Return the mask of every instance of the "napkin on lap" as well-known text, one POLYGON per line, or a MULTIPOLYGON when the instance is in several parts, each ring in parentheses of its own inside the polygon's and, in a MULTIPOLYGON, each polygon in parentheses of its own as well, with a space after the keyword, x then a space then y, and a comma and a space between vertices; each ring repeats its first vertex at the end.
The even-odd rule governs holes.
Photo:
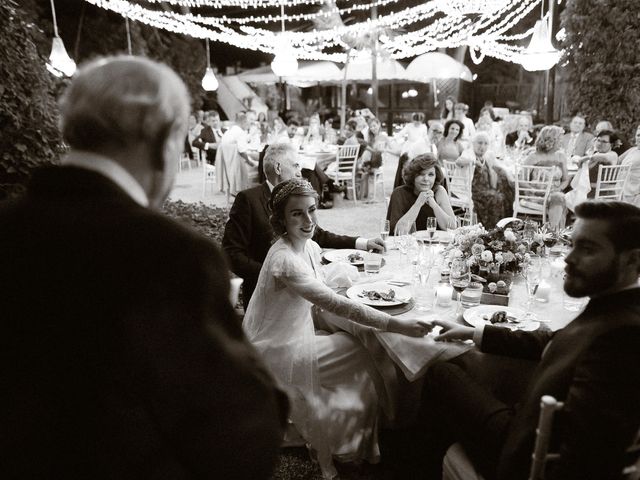
POLYGON ((325 282, 331 289, 342 288, 350 288, 360 277, 357 267, 344 263, 337 262, 326 265, 323 268, 325 278, 325 282))

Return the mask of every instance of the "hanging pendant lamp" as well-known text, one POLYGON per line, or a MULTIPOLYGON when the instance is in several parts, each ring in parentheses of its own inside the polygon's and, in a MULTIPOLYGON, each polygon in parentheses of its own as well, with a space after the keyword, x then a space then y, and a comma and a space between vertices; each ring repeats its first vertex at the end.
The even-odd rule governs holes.
MULTIPOLYGON (((528 71, 542 71, 550 69, 560 60, 561 52, 554 48, 551 41, 551 14, 542 15, 542 18, 536 22, 529 45, 521 56, 520 62, 524 69, 528 71)), ((541 7, 544 8, 544 1, 541 7)))
POLYGON ((281 4, 281 23, 282 31, 276 43, 275 49, 276 53, 271 65, 272 70, 277 76, 281 77, 294 76, 298 69, 298 63, 294 49, 286 35, 284 16, 284 4, 281 4))
POLYGON ((218 89, 219 83, 211 66, 210 65, 210 59, 209 40, 207 37, 206 42, 206 46, 207 66, 206 71, 201 83, 202 87, 205 91, 214 91, 218 89))
POLYGON ((72 76, 76 69, 76 64, 69 56, 64 46, 64 44, 58 33, 57 21, 54 3, 54 0, 51 0, 51 5, 53 22, 54 34, 51 51, 47 68, 50 72, 59 77, 64 76, 72 76))

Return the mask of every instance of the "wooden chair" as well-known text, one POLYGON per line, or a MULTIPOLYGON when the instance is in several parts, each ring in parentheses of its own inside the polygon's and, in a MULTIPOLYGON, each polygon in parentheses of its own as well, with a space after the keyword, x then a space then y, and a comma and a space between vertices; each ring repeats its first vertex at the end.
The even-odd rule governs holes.
POLYGON ((513 216, 516 217, 520 214, 524 214, 528 216, 534 215, 538 215, 542 216, 542 223, 546 222, 546 209, 552 184, 555 167, 536 166, 526 165, 520 165, 516 167, 515 184, 515 195, 513 207, 513 216))
POLYGON ((464 167, 460 167, 453 161, 443 160, 445 178, 448 185, 448 192, 451 206, 464 209, 467 212, 472 212, 474 207, 472 197, 473 166, 464 167))
POLYGON ((358 145, 345 145, 339 146, 336 156, 336 168, 331 172, 330 176, 334 181, 335 184, 344 185, 346 189, 352 191, 354 205, 357 205, 356 176, 357 158, 360 146, 358 145))
POLYGON ((603 165, 599 165, 594 200, 612 200, 621 201, 625 185, 631 169, 631 165, 619 165, 613 166, 603 165))
MULTIPOLYGON (((529 480, 543 480, 547 462, 559 459, 559 454, 549 452, 549 447, 552 431, 554 414, 563 408, 563 403, 558 401, 554 397, 545 395, 541 397, 541 404, 530 471, 529 480)), ((483 477, 479 475, 460 444, 454 444, 448 450, 443 461, 443 480, 483 480, 483 477)), ((631 446, 626 450, 628 463, 621 473, 623 478, 629 480, 637 480, 640 476, 640 430, 631 446)))

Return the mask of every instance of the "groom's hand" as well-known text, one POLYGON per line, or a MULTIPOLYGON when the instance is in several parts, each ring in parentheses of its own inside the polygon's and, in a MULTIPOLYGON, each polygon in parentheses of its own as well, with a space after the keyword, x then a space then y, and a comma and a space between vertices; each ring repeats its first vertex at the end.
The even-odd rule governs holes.
POLYGON ((440 333, 435 339, 437 341, 463 341, 473 339, 474 329, 473 327, 464 326, 450 321, 440 320, 433 320, 431 325, 443 327, 440 333))
POLYGON ((382 252, 385 250, 385 246, 383 241, 381 238, 377 237, 376 238, 370 239, 367 240, 367 251, 371 251, 372 250, 376 252, 382 252))

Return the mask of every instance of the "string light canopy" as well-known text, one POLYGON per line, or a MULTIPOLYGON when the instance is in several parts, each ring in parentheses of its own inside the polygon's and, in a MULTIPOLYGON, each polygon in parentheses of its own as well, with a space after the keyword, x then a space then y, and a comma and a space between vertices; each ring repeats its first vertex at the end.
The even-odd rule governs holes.
POLYGON ((459 16, 473 14, 489 14, 505 7, 509 2, 509 0, 440 0, 441 7, 442 11, 450 15, 459 16))
POLYGON ((276 70, 293 69, 293 60, 325 60, 344 64, 348 47, 345 39, 358 37, 375 32, 394 31, 394 36, 380 35, 379 48, 392 59, 408 58, 439 49, 469 46, 474 62, 479 63, 486 55, 519 64, 526 49, 520 44, 533 34, 533 28, 523 33, 510 31, 543 0, 430 0, 408 7, 399 0, 372 0, 367 4, 359 4, 354 0, 338 0, 342 3, 350 2, 347 7, 338 9, 334 3, 326 4, 324 0, 201 0, 140 0, 137 4, 127 0, 84 0, 89 3, 151 26, 173 32, 230 44, 235 46, 277 55, 274 61, 276 70), (328 28, 290 29, 283 34, 267 28, 275 21, 298 22, 307 21, 334 15, 339 17, 362 6, 368 9, 385 4, 390 11, 396 2, 399 8, 372 19, 361 20, 346 25, 341 22, 328 28), (487 8, 479 15, 459 14, 468 10, 452 10, 447 6, 472 4, 472 10, 477 10, 480 4, 487 8), (300 14, 285 15, 284 6, 316 6, 316 11, 300 14), (156 3, 165 3, 194 9, 194 13, 188 11, 179 13, 166 9, 157 9, 156 3), (248 13, 254 10, 256 14, 239 17, 225 15, 227 7, 240 7, 248 13), (280 6, 280 15, 271 15, 275 6, 280 6))
POLYGON ((284 2, 281 5, 281 29, 282 33, 277 37, 277 46, 275 49, 276 54, 271 64, 272 71, 278 76, 281 77, 294 76, 298 69, 298 64, 296 52, 291 43, 287 35, 285 27, 284 2))
POLYGON ((210 65, 210 56, 209 41, 210 40, 206 39, 206 48, 207 64, 206 71, 201 83, 202 87, 205 91, 214 91, 218 89, 219 83, 211 66, 210 65))
POLYGON ((52 17, 53 21, 54 35, 51 52, 49 58, 49 62, 47 65, 47 69, 53 74, 59 77, 64 76, 72 76, 76 69, 76 64, 69 56, 64 46, 64 44, 58 33, 57 21, 55 9, 54 0, 51 0, 52 17))

